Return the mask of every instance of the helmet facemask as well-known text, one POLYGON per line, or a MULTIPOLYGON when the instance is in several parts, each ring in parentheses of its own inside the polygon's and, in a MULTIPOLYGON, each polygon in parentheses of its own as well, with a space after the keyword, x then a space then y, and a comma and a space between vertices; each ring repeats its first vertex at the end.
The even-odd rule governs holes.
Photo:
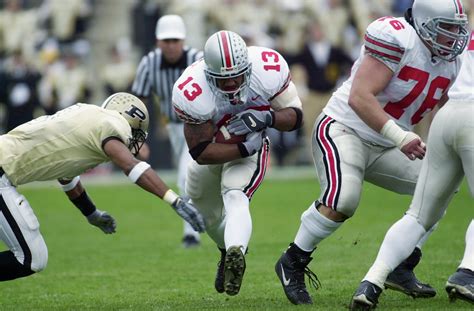
POLYGON ((413 25, 418 35, 429 47, 434 55, 446 61, 451 61, 461 54, 469 41, 468 19, 464 11, 461 1, 454 2, 437 0, 415 0, 411 12, 413 19, 413 25), (438 43, 441 39, 453 42, 448 44, 438 43), (455 27, 455 31, 452 30, 455 27))
POLYGON ((228 101, 232 104, 236 104, 243 103, 247 100, 250 82, 251 70, 251 64, 249 63, 247 67, 238 72, 234 74, 226 75, 218 75, 206 69, 205 72, 206 78, 212 91, 216 96, 220 98, 228 101), (242 81, 237 89, 231 90, 224 90, 219 87, 219 79, 232 79, 237 78, 242 75, 242 81))
POLYGON ((247 100, 250 83, 250 79, 252 66, 249 60, 247 47, 243 39, 235 33, 230 31, 219 31, 211 36, 206 42, 204 50, 204 59, 206 66, 204 72, 210 88, 214 95, 233 104, 238 104, 243 103, 247 100), (226 90, 219 87, 219 80, 226 79, 237 79, 242 76, 242 80, 236 89, 226 90))
POLYGON ((135 156, 137 156, 141 148, 145 142, 147 137, 147 133, 140 129, 136 129, 132 128, 132 138, 129 139, 128 148, 132 153, 135 156))
POLYGON ((447 61, 451 61, 463 51, 467 44, 469 39, 469 33, 467 29, 467 21, 454 21, 450 19, 440 18, 433 18, 422 25, 422 31, 420 28, 419 34, 422 39, 431 47, 434 54, 438 57, 447 61), (453 44, 450 46, 438 43, 437 40, 440 36, 444 36, 453 40, 453 44), (453 32, 446 29, 441 25, 457 26, 459 30, 458 32, 453 32))

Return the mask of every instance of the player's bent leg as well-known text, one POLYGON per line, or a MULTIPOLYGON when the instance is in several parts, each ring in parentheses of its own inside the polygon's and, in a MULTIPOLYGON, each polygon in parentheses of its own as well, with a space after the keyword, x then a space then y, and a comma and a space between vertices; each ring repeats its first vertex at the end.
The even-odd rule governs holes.
POLYGON ((42 270, 46 267, 48 256, 47 248, 43 238, 39 230, 39 224, 34 213, 25 197, 19 194, 15 188, 7 185, 6 187, 0 187, 1 196, 0 197, 0 238, 8 247, 10 251, 0 253, 0 280, 9 280, 29 275, 42 270))
POLYGON ((243 192, 239 190, 230 190, 223 194, 223 198, 226 216, 226 223, 224 235, 225 244, 227 248, 230 246, 241 245, 244 253, 245 253, 247 247, 252 233, 252 221, 249 208, 249 200, 243 192))
POLYGON ((252 230, 252 223, 249 208, 249 198, 240 190, 229 190, 223 194, 223 198, 226 215, 226 223, 224 236, 225 244, 227 247, 224 266, 224 289, 227 295, 236 295, 240 290, 246 266, 244 254, 245 254, 250 238, 252 230))

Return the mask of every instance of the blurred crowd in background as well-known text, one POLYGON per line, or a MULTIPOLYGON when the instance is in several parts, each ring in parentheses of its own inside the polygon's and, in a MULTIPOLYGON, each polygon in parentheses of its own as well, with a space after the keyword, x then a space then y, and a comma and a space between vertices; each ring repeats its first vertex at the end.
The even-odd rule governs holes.
MULTIPOLYGON (((130 90, 140 58, 155 46, 155 25, 160 16, 167 14, 177 14, 182 16, 187 26, 186 44, 202 50, 208 36, 218 30, 226 29, 238 32, 249 44, 274 48, 284 55, 291 67, 292 75, 303 102, 305 126, 300 131, 287 133, 272 132, 273 152, 272 160, 277 165, 303 165, 311 162, 309 137, 314 120, 326 103, 332 92, 349 74, 352 63, 358 56, 364 32, 370 22, 381 16, 401 16, 414 0, 0 0, 0 135, 37 116, 50 114, 78 102, 100 104, 111 93, 130 90)), ((167 134, 159 134, 163 131, 157 114, 155 140, 148 143, 158 145, 159 153, 151 155, 149 162, 156 168, 171 168, 173 164, 167 134)), ((474 0, 464 0, 472 24, 474 13, 474 0)))

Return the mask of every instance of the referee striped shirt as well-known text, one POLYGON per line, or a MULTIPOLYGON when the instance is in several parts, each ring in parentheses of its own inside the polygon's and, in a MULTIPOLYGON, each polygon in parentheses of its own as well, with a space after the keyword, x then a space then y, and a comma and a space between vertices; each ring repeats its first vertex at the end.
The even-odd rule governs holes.
POLYGON ((159 98, 160 104, 160 110, 161 114, 167 117, 170 122, 181 122, 176 115, 171 102, 173 85, 187 67, 202 57, 202 52, 196 49, 185 46, 183 55, 177 63, 173 64, 168 63, 163 57, 161 49, 157 48, 146 55, 142 58, 138 67, 136 76, 132 87, 132 91, 136 96, 149 98, 152 92, 159 98))

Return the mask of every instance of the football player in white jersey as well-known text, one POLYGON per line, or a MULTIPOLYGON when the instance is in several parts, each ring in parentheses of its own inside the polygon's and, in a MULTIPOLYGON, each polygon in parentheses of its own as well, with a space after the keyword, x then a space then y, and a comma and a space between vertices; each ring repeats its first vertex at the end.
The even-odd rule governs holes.
MULTIPOLYGON (((321 189, 320 197, 302 214, 300 227, 294 241, 276 263, 275 270, 283 286, 287 298, 294 304, 311 304, 312 300, 306 289, 304 281, 304 272, 317 245, 341 226, 343 222, 354 214, 358 206, 364 180, 389 190, 402 194, 413 194, 425 152, 425 144, 411 129, 437 104, 442 105, 447 99, 447 92, 458 74, 461 62, 458 56, 464 49, 468 40, 467 18, 461 0, 415 0, 412 8, 408 10, 405 18, 383 17, 368 25, 360 57, 353 65, 351 76, 333 95, 314 125, 312 142, 313 155, 321 189)), ((421 257, 422 239, 410 255, 387 278, 385 286, 415 297, 433 297, 436 293, 432 287, 417 280, 413 271, 421 257)))
POLYGON ((180 216, 193 225, 196 230, 204 231, 204 222, 201 215, 191 204, 186 202, 170 189, 150 167, 148 163, 137 160, 135 156, 146 139, 149 119, 146 107, 137 97, 127 93, 116 93, 107 98, 101 107, 95 105, 77 104, 60 111, 53 115, 40 117, 17 127, 0 138, 0 237, 10 250, 0 252, 0 282, 27 276, 40 271, 46 267, 48 256, 47 246, 39 229, 39 223, 26 198, 17 191, 17 186, 31 182, 57 179, 68 197, 92 225, 99 227, 106 234, 115 233, 116 225, 114 218, 107 213, 96 208, 81 184, 79 175, 87 170, 105 162, 112 161, 137 185, 161 198, 171 205, 180 216))
POLYGON ((245 268, 245 256, 252 231, 252 223, 249 208, 249 201, 263 180, 267 164, 269 149, 268 140, 265 135, 265 128, 270 127, 285 131, 297 130, 302 124, 302 105, 290 76, 288 65, 279 53, 271 49, 260 47, 248 47, 239 35, 230 31, 220 31, 210 36, 205 45, 203 59, 188 67, 174 85, 173 94, 173 102, 176 112, 185 123, 184 132, 190 153, 194 160, 188 169, 186 184, 186 192, 204 217, 208 235, 214 240, 221 252, 221 256, 216 276, 215 287, 219 293, 225 292, 229 295, 235 295, 239 292, 245 268), (246 135, 246 139, 239 143, 227 144, 214 141, 214 135, 222 125, 226 125, 230 135, 246 135))
MULTIPOLYGON (((367 308, 372 308, 376 306, 387 276, 415 247, 419 239, 434 225, 442 218, 455 192, 465 175, 472 196, 474 196, 474 59, 474 32, 472 32, 470 44, 464 54, 463 65, 455 83, 449 91, 449 100, 436 115, 432 124, 429 135, 426 158, 423 162, 412 203, 405 215, 388 230, 376 260, 362 281, 353 298, 350 309, 367 308)), ((446 290, 451 300, 458 298, 474 303, 474 220, 471 221, 466 234, 466 244, 464 256, 456 272, 450 276, 446 284, 446 290)))

